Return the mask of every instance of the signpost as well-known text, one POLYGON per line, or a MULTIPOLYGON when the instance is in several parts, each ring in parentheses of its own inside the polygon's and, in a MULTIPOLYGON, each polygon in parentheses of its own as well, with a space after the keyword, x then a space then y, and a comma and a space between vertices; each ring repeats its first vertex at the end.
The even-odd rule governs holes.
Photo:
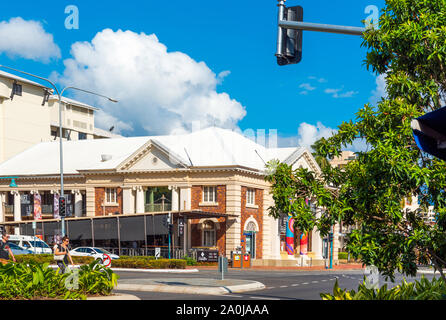
POLYGON ((220 256, 218 258, 218 272, 221 273, 221 280, 224 280, 224 273, 227 272, 228 272, 228 260, 226 257, 220 256))

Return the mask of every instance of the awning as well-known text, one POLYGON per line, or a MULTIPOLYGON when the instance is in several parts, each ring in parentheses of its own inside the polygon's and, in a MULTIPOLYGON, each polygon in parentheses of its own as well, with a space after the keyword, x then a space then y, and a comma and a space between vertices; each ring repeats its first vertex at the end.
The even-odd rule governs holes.
POLYGON ((438 158, 446 161, 446 107, 442 107, 442 108, 426 114, 416 119, 412 120, 411 126, 413 130, 414 137, 418 147, 423 151, 432 155, 438 158))
POLYGON ((172 215, 177 215, 180 217, 184 217, 188 219, 194 219, 213 218, 219 218, 224 217, 228 218, 232 217, 234 218, 238 216, 233 214, 220 213, 210 212, 198 210, 192 210, 190 211, 186 211, 178 212, 172 211, 172 215))

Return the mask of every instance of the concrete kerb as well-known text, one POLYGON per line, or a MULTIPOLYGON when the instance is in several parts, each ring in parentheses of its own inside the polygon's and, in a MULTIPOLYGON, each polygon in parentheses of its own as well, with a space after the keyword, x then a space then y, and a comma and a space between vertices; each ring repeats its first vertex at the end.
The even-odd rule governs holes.
POLYGON ((114 294, 110 296, 98 297, 92 297, 86 299, 88 300, 141 300, 140 298, 134 295, 126 294, 114 294))
POLYGON ((251 283, 247 284, 227 286, 217 286, 213 287, 209 286, 195 286, 191 285, 183 286, 179 286, 167 285, 163 284, 157 285, 125 284, 119 284, 114 290, 121 291, 132 291, 165 292, 171 293, 190 294, 220 295, 223 295, 229 293, 239 293, 248 291, 252 291, 264 289, 265 285, 259 282, 253 281, 251 283))

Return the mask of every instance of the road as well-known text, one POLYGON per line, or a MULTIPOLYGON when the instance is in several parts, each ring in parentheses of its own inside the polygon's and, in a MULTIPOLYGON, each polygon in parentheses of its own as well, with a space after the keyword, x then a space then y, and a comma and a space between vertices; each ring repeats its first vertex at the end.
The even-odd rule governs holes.
MULTIPOLYGON (((340 288, 357 289, 359 283, 363 281, 364 272, 362 270, 320 271, 297 271, 247 270, 231 269, 225 275, 225 279, 239 279, 259 281, 265 285, 265 289, 241 293, 228 294, 215 296, 205 295, 152 292, 126 292, 137 296, 143 300, 320 300, 320 293, 331 293, 337 278, 340 288)), ((201 270, 197 273, 187 274, 150 273, 130 272, 117 272, 122 279, 161 278, 188 278, 192 277, 203 278, 214 278, 218 279, 218 274, 216 270, 201 270)), ((397 273, 395 283, 388 282, 388 287, 392 287, 401 282, 404 277, 397 273)), ((424 275, 430 279, 434 276, 431 274, 424 275)), ((405 278, 409 281, 414 281, 414 278, 405 278)), ((380 285, 384 284, 384 280, 382 280, 380 285)), ((415 278, 420 279, 421 275, 415 278)))

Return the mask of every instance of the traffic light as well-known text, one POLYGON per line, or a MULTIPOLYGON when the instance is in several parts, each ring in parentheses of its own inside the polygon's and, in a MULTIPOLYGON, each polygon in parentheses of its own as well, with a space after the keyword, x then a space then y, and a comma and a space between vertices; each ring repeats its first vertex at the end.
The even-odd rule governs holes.
POLYGON ((329 242, 333 242, 334 236, 333 238, 333 234, 331 231, 329 234, 329 242))
POLYGON ((173 227, 174 225, 173 224, 169 224, 168 227, 169 234, 172 234, 173 232, 173 227))
POLYGON ((66 201, 65 197, 60 197, 59 200, 59 214, 61 217, 65 217, 66 215, 66 201))
MULTIPOLYGON (((302 58, 302 50, 303 30, 299 30, 289 29, 282 28, 282 35, 281 39, 278 39, 281 44, 280 51, 276 54, 277 58, 277 63, 281 66, 291 64, 295 64, 300 62, 302 58)), ((290 21, 303 22, 303 8, 300 6, 295 6, 293 7, 284 7, 283 20, 290 21)))

